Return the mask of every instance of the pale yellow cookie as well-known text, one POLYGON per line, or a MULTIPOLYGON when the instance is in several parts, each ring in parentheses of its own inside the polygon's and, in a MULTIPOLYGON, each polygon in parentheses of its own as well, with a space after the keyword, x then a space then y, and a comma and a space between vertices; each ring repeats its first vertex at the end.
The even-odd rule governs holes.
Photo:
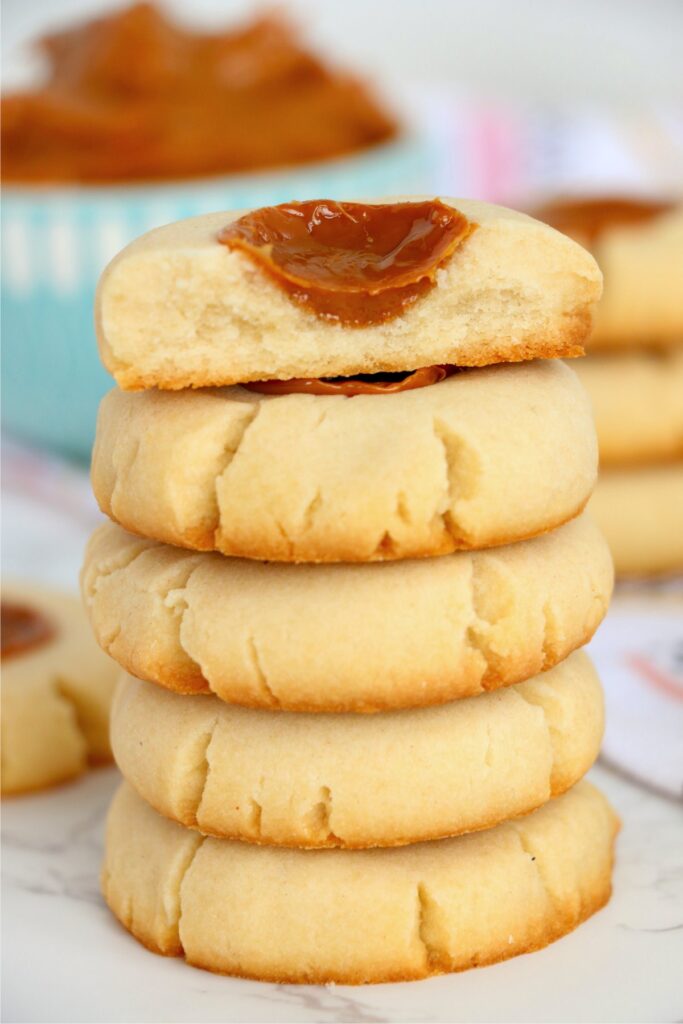
POLYGON ((364 327, 347 327, 323 319, 298 305, 244 254, 221 245, 216 238, 220 230, 240 216, 240 212, 222 212, 194 218, 151 231, 124 249, 102 274, 96 301, 96 322, 102 360, 122 388, 160 387, 173 389, 226 384, 262 379, 330 376, 385 371, 402 371, 432 364, 483 365, 496 362, 581 354, 582 344, 591 330, 593 309, 601 290, 601 276, 592 257, 569 239, 525 215, 485 203, 459 200, 446 200, 479 225, 438 273, 438 285, 396 319, 364 327))
POLYGON ((488 964, 540 948, 568 932, 605 904, 610 895, 613 844, 619 821, 603 796, 584 781, 530 815, 472 835, 392 849, 304 851, 273 848, 202 836, 158 815, 125 783, 118 792, 109 813, 102 885, 106 901, 124 926, 150 949, 168 955, 183 955, 191 964, 218 972, 272 981, 362 983, 412 979, 488 964))
POLYGON ((604 275, 604 293, 597 312, 595 329, 590 341, 591 349, 616 349, 632 347, 667 347, 679 344, 683 336, 683 205, 641 224, 614 226, 605 230, 596 242, 592 250, 604 275))
POLYGON ((542 537, 483 552, 461 552, 435 559, 367 565, 300 566, 274 565, 191 552, 139 538, 107 523, 89 541, 82 573, 83 599, 99 644, 130 673, 182 693, 213 692, 225 701, 255 707, 319 711, 365 711, 435 704, 518 682, 552 666, 589 640, 607 610, 612 587, 612 565, 608 547, 595 525, 585 515, 542 537))
POLYGON ((536 211, 536 215, 564 232, 593 253, 604 275, 604 293, 596 315, 595 329, 590 339, 590 350, 666 349, 680 345, 683 335, 683 205, 636 195, 604 195, 558 199, 536 211))
POLYGON ((300 714, 246 709, 226 704, 214 697, 178 695, 126 675, 121 679, 112 710, 112 747, 119 768, 138 793, 160 813, 204 833, 271 845, 354 848, 398 845, 483 829, 532 810, 577 783, 596 759, 603 731, 603 704, 600 683, 586 654, 577 652, 548 672, 506 689, 433 708, 376 714, 300 714))
POLYGON ((1 722, 2 752, 2 794, 7 795, 47 787, 67 780, 85 771, 88 765, 111 761, 108 733, 110 703, 118 670, 116 664, 99 650, 92 638, 80 603, 70 595, 27 584, 9 583, 3 589, 3 632, 1 722))
POLYGON ((575 362, 573 366, 590 396, 595 416, 601 465, 605 467, 649 463, 683 458, 683 346, 661 353, 622 353, 603 357, 593 356, 575 362))
POLYGON ((657 466, 605 470, 601 475, 590 505, 591 513, 597 521, 611 549, 617 573, 624 576, 644 576, 679 572, 683 571, 683 461, 657 466))
POLYGON ((558 360, 466 370, 431 386, 396 394, 347 397, 306 395, 264 396, 238 387, 222 390, 128 393, 114 389, 101 402, 91 479, 103 512, 132 532, 180 546, 273 561, 349 562, 418 557, 508 543, 550 530, 579 514, 591 493, 597 473, 597 445, 589 399, 572 370, 558 360))

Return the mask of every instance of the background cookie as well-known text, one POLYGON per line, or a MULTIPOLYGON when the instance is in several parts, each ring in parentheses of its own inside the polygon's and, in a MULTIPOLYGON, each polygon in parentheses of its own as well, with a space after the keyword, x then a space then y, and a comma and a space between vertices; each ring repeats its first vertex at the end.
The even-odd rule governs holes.
POLYGON ((106 901, 122 923, 149 948, 168 955, 184 955, 190 963, 215 971, 273 981, 358 983, 410 979, 487 964, 542 947, 575 927, 609 899, 613 840, 619 823, 603 796, 585 781, 529 816, 474 835, 388 850, 287 850, 203 837, 159 816, 124 783, 109 812, 102 886, 106 901))
POLYGON ((600 238, 592 250, 604 275, 605 289, 596 317, 595 331, 590 340, 591 349, 653 346, 666 347, 679 344, 683 336, 683 262, 680 257, 683 246, 683 206, 679 206, 642 225, 614 227, 600 238))
POLYGON ((9 583, 3 589, 3 636, 1 714, 2 753, 2 794, 7 795, 49 786, 78 775, 90 764, 109 761, 111 757, 108 734, 109 708, 118 670, 116 664, 102 653, 93 640, 80 603, 69 595, 25 584, 9 583), (38 612, 37 626, 32 627, 26 612, 38 612), (22 650, 20 643, 21 635, 36 642, 22 650), (13 650, 13 638, 18 640, 13 650))
POLYGON ((604 292, 596 316, 595 326, 590 341, 590 350, 664 349, 678 346, 683 338, 683 264, 680 257, 683 247, 683 205, 635 196, 602 196, 559 199, 536 211, 536 215, 588 248, 594 255, 604 275, 604 292))
POLYGON ((587 655, 577 651, 558 666, 526 682, 496 692, 427 709, 389 712, 376 715, 277 713, 240 708, 207 696, 180 696, 126 675, 119 684, 112 711, 112 745, 118 767, 138 793, 160 813, 204 833, 268 844, 310 847, 355 847, 400 845, 485 828, 534 809, 580 780, 597 756, 604 726, 601 685, 587 655))
POLYGON ((442 558, 369 565, 294 566, 266 564, 212 554, 198 554, 139 538, 109 523, 99 528, 88 543, 81 580, 84 601, 96 637, 105 650, 134 675, 184 693, 213 691, 226 701, 249 706, 298 710, 371 710, 437 704, 522 680, 552 666, 589 640, 606 612, 612 587, 612 561, 606 544, 595 525, 585 516, 538 538, 482 552, 460 552, 442 558))
POLYGON ((683 571, 683 461, 659 466, 609 470, 602 473, 590 504, 590 510, 601 529, 611 549, 617 573, 623 575, 647 575, 683 571))
POLYGON ((564 523, 582 509, 594 485, 597 469, 597 449, 590 402, 572 370, 558 361, 537 362, 464 371, 428 387, 396 394, 351 397, 302 395, 264 396, 239 388, 171 394, 155 391, 133 394, 112 390, 101 403, 92 470, 93 489, 102 510, 124 527, 142 535, 182 546, 275 561, 364 561, 417 557, 501 544, 535 535, 564 523))
POLYGON ((657 353, 623 353, 605 357, 592 356, 573 362, 573 367, 590 396, 595 416, 601 465, 608 466, 653 462, 683 457, 683 345, 667 352, 657 353))
POLYGON ((314 377, 412 369, 433 364, 482 365, 494 362, 580 354, 584 339, 591 331, 593 305, 600 296, 601 278, 593 257, 562 235, 524 215, 488 204, 464 200, 447 200, 478 225, 440 272, 437 286, 395 320, 367 327, 345 328, 301 308, 244 255, 218 243, 217 234, 241 214, 233 212, 209 214, 159 228, 139 238, 116 257, 101 278, 96 303, 97 330, 103 362, 123 388, 159 387, 176 389, 275 378, 314 377))

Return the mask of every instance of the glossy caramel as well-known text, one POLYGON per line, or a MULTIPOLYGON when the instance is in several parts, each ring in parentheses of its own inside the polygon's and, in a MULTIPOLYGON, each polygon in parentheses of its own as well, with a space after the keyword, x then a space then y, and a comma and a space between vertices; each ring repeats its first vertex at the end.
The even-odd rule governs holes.
POLYGON ((221 243, 243 252, 295 301, 323 318, 356 327, 385 322, 401 314, 434 286, 437 272, 476 227, 462 213, 437 199, 379 204, 313 200, 255 209, 220 231, 218 238, 221 243))
POLYGON ((456 371, 456 367, 437 365, 403 373, 366 374, 349 377, 325 378, 296 378, 288 380, 274 380, 253 382, 243 385, 250 390, 267 395, 305 394, 324 395, 341 395, 346 396, 392 394, 420 388, 439 382, 456 371))

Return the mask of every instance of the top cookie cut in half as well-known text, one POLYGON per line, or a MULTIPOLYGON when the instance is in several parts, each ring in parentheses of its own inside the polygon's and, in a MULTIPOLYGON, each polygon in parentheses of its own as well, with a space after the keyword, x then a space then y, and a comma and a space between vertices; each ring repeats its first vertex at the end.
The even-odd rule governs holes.
POLYGON ((479 201, 417 198, 357 204, 321 200, 271 207, 247 213, 224 212, 192 218, 151 231, 124 249, 103 272, 96 299, 96 322, 102 359, 121 387, 129 391, 152 387, 175 389, 263 381, 405 372, 433 365, 481 366, 494 363, 580 355, 592 325, 593 308, 601 294, 601 275, 592 256, 557 231, 522 214, 479 201))

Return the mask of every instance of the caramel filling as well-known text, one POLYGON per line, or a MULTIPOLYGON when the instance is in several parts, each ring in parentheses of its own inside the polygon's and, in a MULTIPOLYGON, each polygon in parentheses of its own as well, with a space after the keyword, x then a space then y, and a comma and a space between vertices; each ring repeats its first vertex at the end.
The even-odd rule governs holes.
POLYGON ((612 227, 638 225, 649 221, 672 208, 672 204, 664 202, 619 197, 609 198, 604 197, 570 200, 559 200, 543 207, 536 211, 535 215, 538 219, 590 247, 594 245, 605 231, 612 227))
POLYGON ((435 286, 437 272, 476 228, 462 213, 437 199, 427 201, 368 204, 324 200, 297 202, 254 210, 223 229, 217 239, 230 248, 242 251, 296 302, 320 316, 355 328, 393 320, 435 286))
POLYGON ((439 382, 457 371, 457 366, 436 365, 402 373, 362 374, 350 377, 320 378, 295 378, 288 380, 257 381, 244 384, 249 390, 268 395, 306 394, 323 395, 340 395, 351 397, 363 394, 368 395, 391 394, 417 389, 439 382))
POLYGON ((36 609, 9 601, 2 601, 0 607, 1 629, 1 647, 0 652, 2 659, 25 653, 46 644, 54 638, 56 630, 49 619, 36 609))
POLYGON ((361 151, 396 137, 397 124, 362 82, 316 57, 284 18, 271 12, 231 31, 208 33, 191 32, 171 21, 152 3, 139 3, 39 40, 39 45, 49 69, 45 81, 35 90, 12 93, 2 99, 3 180, 21 183, 103 183, 177 179, 305 164, 361 151))

